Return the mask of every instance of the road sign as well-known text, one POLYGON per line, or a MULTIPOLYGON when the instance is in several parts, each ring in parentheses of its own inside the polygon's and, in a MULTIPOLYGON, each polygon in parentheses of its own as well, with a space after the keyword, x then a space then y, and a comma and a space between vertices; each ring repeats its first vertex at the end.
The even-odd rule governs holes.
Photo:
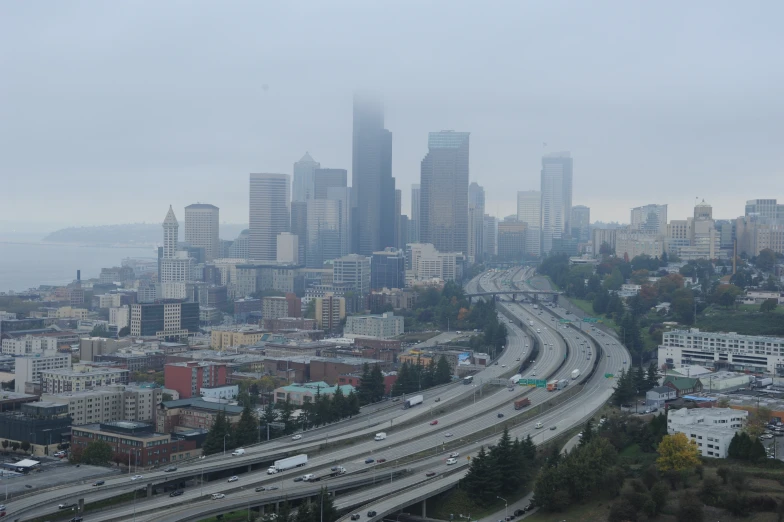
POLYGON ((559 322, 562 323, 567 324, 572 322, 571 320, 567 319, 560 319, 559 322))
POLYGON ((614 374, 610 373, 605 373, 605 378, 614 378, 614 374))
POLYGON ((546 387, 546 380, 536 380, 535 382, 537 387, 543 388, 546 387))
POLYGON ((286 425, 285 423, 275 422, 270 422, 269 425, 270 427, 280 429, 285 429, 286 425))
POLYGON ((591 318, 585 317, 587 318, 583 318, 582 321, 588 323, 597 323, 599 319, 595 318, 591 318))

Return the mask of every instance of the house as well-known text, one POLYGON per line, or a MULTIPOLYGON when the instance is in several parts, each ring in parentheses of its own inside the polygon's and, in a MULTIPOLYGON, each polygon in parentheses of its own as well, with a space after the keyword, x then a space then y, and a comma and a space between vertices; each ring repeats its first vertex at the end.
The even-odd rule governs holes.
POLYGON ((663 407, 666 401, 677 399, 677 391, 671 387, 665 386, 658 386, 646 392, 646 405, 649 409, 653 407, 658 408, 663 407))
POLYGON ((667 375, 664 379, 663 386, 671 388, 676 391, 676 396, 679 397, 686 395, 702 392, 703 386, 699 378, 694 378, 671 375, 667 375))

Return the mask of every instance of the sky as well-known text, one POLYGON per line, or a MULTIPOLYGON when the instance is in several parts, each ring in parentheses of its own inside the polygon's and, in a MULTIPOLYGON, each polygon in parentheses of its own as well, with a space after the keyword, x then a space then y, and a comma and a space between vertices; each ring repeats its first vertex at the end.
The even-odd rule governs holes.
POLYGON ((221 207, 221 222, 247 223, 249 172, 292 173, 292 165, 307 151, 325 167, 351 170, 352 94, 357 89, 375 89, 385 99, 387 128, 393 133, 393 174, 403 192, 403 211, 408 214, 411 183, 417 183, 429 131, 448 129, 471 132, 470 177, 486 189, 487 212, 501 217, 516 212, 516 190, 538 190, 542 153, 568 150, 574 159, 574 203, 590 206, 592 220, 628 222, 630 207, 651 203, 669 204, 669 219, 687 218, 697 197, 713 205, 715 218, 733 218, 743 214, 745 199, 784 197, 784 35, 779 22, 784 14, 784 2, 695 1, 691 2, 567 1, 302 1, 298 2, 210 1, 46 2, 0 2, 0 228, 40 223, 50 227, 162 221, 170 203, 180 215, 187 204, 204 201, 221 207))

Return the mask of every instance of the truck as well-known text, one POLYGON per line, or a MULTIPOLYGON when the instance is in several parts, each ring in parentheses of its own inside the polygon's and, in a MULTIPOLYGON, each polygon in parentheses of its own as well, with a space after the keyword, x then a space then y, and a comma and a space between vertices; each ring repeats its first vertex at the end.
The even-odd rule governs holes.
POLYGON ((557 384, 557 389, 560 390, 564 389, 567 385, 568 386, 569 381, 565 379, 561 379, 563 380, 559 380, 557 384))
POLYGON ((421 395, 417 395, 409 398, 405 400, 403 407, 405 409, 407 409, 414 406, 422 403, 423 401, 423 396, 421 395))
POLYGON ((241 448, 239 448, 232 452, 231 456, 241 456, 245 454, 245 450, 241 448))
POLYGON ((387 436, 385 432, 380 432, 376 434, 374 438, 375 441, 380 441, 385 440, 387 436))
POLYGON ((345 467, 341 466, 335 466, 331 468, 330 476, 332 477, 336 477, 342 475, 346 473, 346 471, 345 467))
POLYGON ((754 387, 765 387, 771 385, 772 385, 772 378, 758 378, 753 384, 754 387))
POLYGON ((279 473, 297 467, 305 466, 308 460, 306 454, 301 454, 290 457, 274 461, 273 465, 268 468, 267 473, 269 475, 279 473))
POLYGON ((548 381, 547 384, 547 391, 554 391, 558 389, 558 379, 553 379, 552 381, 548 381))
POLYGON ((517 400, 514 402, 514 406, 515 410, 519 410, 531 404, 531 402, 529 398, 525 397, 517 400))
POLYGON ((517 374, 515 375, 509 379, 510 384, 517 384, 518 382, 522 377, 522 375, 521 374, 517 374))
POLYGON ((576 379, 578 378, 580 374, 580 370, 578 369, 574 369, 571 373, 571 379, 575 380, 576 379))

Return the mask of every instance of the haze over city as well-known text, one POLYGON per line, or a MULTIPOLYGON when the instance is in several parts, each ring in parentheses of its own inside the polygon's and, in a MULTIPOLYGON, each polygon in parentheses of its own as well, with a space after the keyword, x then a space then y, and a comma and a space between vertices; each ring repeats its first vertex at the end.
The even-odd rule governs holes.
POLYGON ((780 3, 693 2, 689 3, 569 2, 456 2, 338 3, 175 2, 139 4, 15 2, 0 6, 0 58, 3 67, 0 170, 6 199, 0 210, 4 229, 31 222, 61 226, 160 221, 169 203, 178 208, 199 200, 220 206, 222 223, 248 222, 247 175, 251 172, 290 172, 305 152, 327 167, 351 170, 352 96, 357 89, 370 89, 382 97, 386 111, 385 127, 392 133, 392 173, 402 191, 402 210, 409 215, 411 183, 418 183, 429 132, 448 129, 471 132, 470 179, 486 188, 486 211, 499 218, 516 212, 515 191, 538 190, 542 154, 569 150, 574 160, 574 203, 590 206, 592 220, 628 222, 628 208, 652 202, 669 204, 669 216, 688 216, 698 196, 713 205, 716 216, 740 216, 743 202, 780 189, 782 166, 784 63, 782 35, 777 24, 784 8, 780 3))

